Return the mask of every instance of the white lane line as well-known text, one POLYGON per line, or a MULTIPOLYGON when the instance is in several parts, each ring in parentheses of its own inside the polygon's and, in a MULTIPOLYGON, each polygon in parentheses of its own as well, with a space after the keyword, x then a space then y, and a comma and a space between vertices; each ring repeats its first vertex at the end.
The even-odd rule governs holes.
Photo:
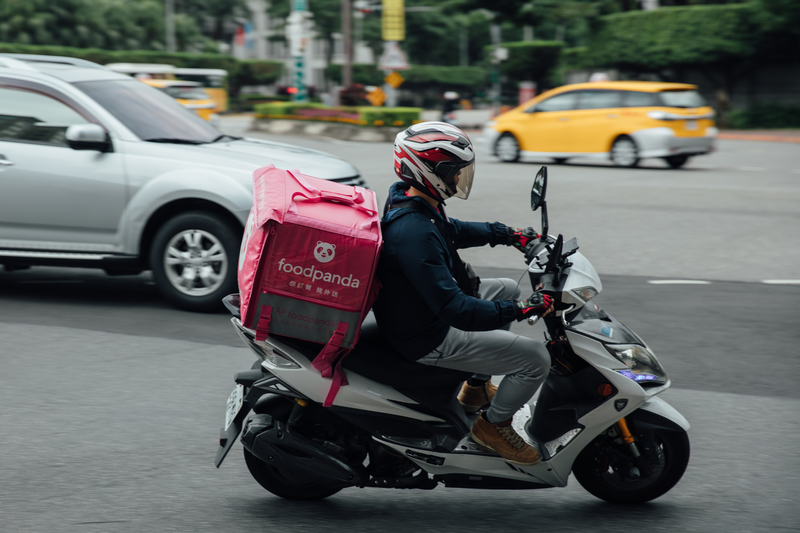
POLYGON ((648 283, 658 285, 665 285, 676 284, 674 285, 683 284, 687 284, 702 285, 711 284, 711 281, 697 280, 649 280, 648 283))
POLYGON ((744 167, 736 167, 736 170, 762 172, 768 170, 764 167, 746 167, 742 166, 744 167))
POLYGON ((761 282, 765 284, 780 285, 800 285, 800 279, 796 279, 792 280, 791 279, 789 280, 764 280, 761 282))

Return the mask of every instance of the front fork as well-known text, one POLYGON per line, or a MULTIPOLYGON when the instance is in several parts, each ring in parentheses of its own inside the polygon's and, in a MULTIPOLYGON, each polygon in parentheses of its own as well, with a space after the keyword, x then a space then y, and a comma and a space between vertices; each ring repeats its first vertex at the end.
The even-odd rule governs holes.
POLYGON ((633 459, 633 463, 637 466, 631 468, 629 474, 632 479, 638 479, 642 477, 649 477, 650 474, 646 459, 642 456, 633 436, 629 429, 625 418, 621 418, 615 425, 616 430, 626 445, 633 459))

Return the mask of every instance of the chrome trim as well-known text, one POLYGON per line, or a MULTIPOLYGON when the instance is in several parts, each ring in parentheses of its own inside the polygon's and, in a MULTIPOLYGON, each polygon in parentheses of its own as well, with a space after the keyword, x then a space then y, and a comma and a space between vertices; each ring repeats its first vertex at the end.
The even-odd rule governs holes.
POLYGON ((74 253, 43 252, 27 251, 10 251, 0 250, 0 256, 7 257, 19 257, 38 258, 59 259, 82 260, 102 260, 105 258, 111 257, 111 255, 90 254, 74 253))

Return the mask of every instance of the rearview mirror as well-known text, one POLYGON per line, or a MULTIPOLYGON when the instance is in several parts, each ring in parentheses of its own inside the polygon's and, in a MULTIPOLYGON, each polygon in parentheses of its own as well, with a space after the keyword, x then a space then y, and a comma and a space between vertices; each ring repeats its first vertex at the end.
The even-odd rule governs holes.
POLYGON ((104 128, 96 124, 77 124, 68 127, 65 134, 68 146, 74 150, 79 150, 98 151, 103 152, 110 151, 112 145, 108 134, 104 128))
POLYGON ((536 175, 531 192, 531 208, 534 212, 543 205, 546 193, 547 177, 547 166, 542 166, 536 175))

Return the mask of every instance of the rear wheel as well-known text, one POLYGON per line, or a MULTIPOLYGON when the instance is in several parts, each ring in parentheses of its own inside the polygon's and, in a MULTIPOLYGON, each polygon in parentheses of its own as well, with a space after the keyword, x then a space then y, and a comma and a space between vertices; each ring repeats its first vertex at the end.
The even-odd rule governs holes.
POLYGON ((497 141, 495 147, 495 152, 500 160, 504 162, 515 162, 519 160, 520 152, 519 143, 513 134, 509 133, 503 133, 497 141))
POLYGON ((302 480, 290 479, 284 476, 277 470, 259 459, 251 453, 244 449, 245 462, 252 476, 261 486, 274 495, 291 500, 312 501, 326 498, 340 491, 342 489, 326 487, 313 482, 306 482, 302 480))
POLYGON ((611 160, 615 165, 623 167, 634 167, 638 165, 639 159, 637 146, 633 139, 627 136, 621 136, 614 141, 611 150, 611 160))
POLYGON ((677 155, 673 156, 669 156, 664 158, 669 167, 675 169, 681 168, 689 159, 689 155, 677 155))
POLYGON ((592 442, 580 453, 573 466, 573 473, 580 484, 593 495, 608 502, 622 504, 639 504, 655 499, 669 491, 681 478, 687 466, 690 453, 690 447, 687 434, 683 431, 649 430, 638 435, 637 445, 645 458, 649 477, 639 477, 632 475, 632 470, 636 466, 620 438, 613 435, 611 429, 592 442))
POLYGON ((222 297, 237 291, 237 271, 236 266, 241 238, 241 231, 219 215, 210 212, 194 211, 178 215, 166 222, 157 232, 150 251, 150 262, 155 280, 162 294, 177 306, 190 311, 212 311, 222 308, 222 297))

